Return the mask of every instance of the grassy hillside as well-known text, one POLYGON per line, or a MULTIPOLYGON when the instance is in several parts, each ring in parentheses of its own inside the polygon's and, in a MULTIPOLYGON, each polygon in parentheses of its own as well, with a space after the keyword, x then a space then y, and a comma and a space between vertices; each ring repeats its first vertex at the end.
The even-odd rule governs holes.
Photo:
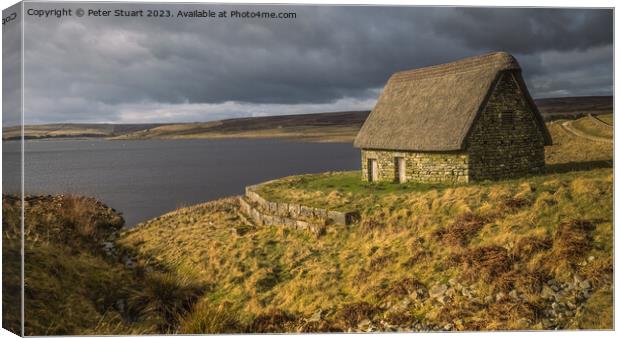
MULTIPOLYGON (((115 246, 115 240, 124 222, 117 212, 91 198, 68 196, 26 196, 25 201, 26 212, 25 217, 25 335, 81 335, 166 333, 175 325, 178 315, 185 313, 193 303, 204 291, 201 286, 156 264, 145 267, 142 263, 131 260, 133 250, 115 246)), ((19 240, 19 200, 13 195, 3 195, 3 255, 10 264, 3 264, 3 308, 7 309, 19 303, 19 240)), ((5 311, 3 315, 3 326, 19 333, 19 312, 5 311)))
POLYGON ((604 121, 604 123, 610 124, 614 123, 611 120, 611 115, 601 115, 601 117, 597 119, 598 118, 582 118, 572 122, 572 126, 578 130, 592 136, 613 139, 613 128, 611 125, 606 128, 602 126, 600 122, 604 121))
POLYGON ((251 138, 274 137, 282 137, 321 141, 348 141, 353 139, 368 115, 369 111, 308 114, 229 119, 204 123, 178 124, 172 124, 119 136, 118 139, 145 139, 156 138, 160 139, 203 138, 247 137, 251 138))
MULTIPOLYGON (((253 138, 276 137, 292 138, 313 141, 327 141, 352 142, 370 111, 348 111, 342 112, 239 118, 206 122, 162 124, 73 124, 69 123, 61 124, 29 125, 25 126, 25 137, 31 139, 45 139, 77 137, 103 137, 117 139, 183 139, 240 137, 253 138)), ((572 119, 589 114, 611 114, 613 110, 613 98, 609 96, 587 96, 581 97, 548 98, 535 100, 545 120, 572 119)), ((19 127, 3 128, 3 139, 17 139, 20 135, 19 127)))
POLYGON ((601 114, 611 114, 613 111, 613 96, 582 96, 580 97, 571 97, 551 98, 539 99, 535 100, 536 104, 547 120, 551 120, 561 118, 573 118, 583 116, 590 114, 600 115, 601 114))
MULTIPOLYGON (((63 124, 28 125, 24 127, 24 134, 26 139, 44 139, 67 138, 111 137, 159 126, 161 124, 81 124, 65 123, 63 124)), ((19 139, 21 136, 21 126, 3 127, 2 138, 5 140, 19 139)))
POLYGON ((304 231, 247 224, 238 216, 238 205, 235 199, 224 199, 175 211, 144 223, 122 234, 119 244, 136 249, 136 255, 167 266, 178 275, 187 276, 208 290, 174 328, 177 333, 245 332, 370 331, 612 328, 613 256, 613 194, 612 145, 576 137, 554 123, 549 125, 555 144, 546 149, 547 168, 543 174, 517 179, 456 186, 411 184, 365 184, 360 182, 358 172, 317 174, 284 178, 263 188, 262 193, 271 199, 347 209, 355 208, 361 212, 361 221, 353 226, 330 226, 320 237, 304 231))

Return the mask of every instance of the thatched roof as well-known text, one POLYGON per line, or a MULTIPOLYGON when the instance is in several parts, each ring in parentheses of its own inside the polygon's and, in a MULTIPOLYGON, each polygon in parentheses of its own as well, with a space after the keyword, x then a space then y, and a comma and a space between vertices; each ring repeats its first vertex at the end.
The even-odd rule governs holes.
POLYGON ((478 114, 483 111, 494 86, 502 72, 512 72, 519 83, 520 87, 533 111, 538 125, 544 136, 546 144, 551 144, 551 138, 542 118, 523 81, 519 64, 513 56, 504 52, 497 52, 469 58, 446 64, 395 73, 390 77, 376 105, 356 137, 354 144, 358 148, 423 151, 452 151, 465 149, 467 136, 478 114))

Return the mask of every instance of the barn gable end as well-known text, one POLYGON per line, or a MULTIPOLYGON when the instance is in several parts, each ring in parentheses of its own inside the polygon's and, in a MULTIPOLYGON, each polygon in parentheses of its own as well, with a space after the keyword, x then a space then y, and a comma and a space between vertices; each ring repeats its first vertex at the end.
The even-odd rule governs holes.
POLYGON ((544 166, 544 137, 536 123, 535 114, 525 96, 517 80, 512 72, 505 72, 500 75, 484 108, 476 120, 466 141, 466 148, 469 155, 469 165, 470 179, 475 180, 495 179, 512 177, 538 171, 544 166))

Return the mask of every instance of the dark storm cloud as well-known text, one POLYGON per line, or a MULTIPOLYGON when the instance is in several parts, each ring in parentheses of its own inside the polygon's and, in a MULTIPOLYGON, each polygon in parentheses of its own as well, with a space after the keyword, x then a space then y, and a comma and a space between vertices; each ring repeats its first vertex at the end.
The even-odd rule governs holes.
POLYGON ((527 54, 551 50, 559 51, 586 50, 592 47, 609 45, 613 39, 613 12, 609 10, 585 9, 565 9, 561 10, 545 8, 539 9, 483 9, 461 8, 454 11, 449 15, 434 21, 434 30, 438 35, 452 38, 466 46, 473 49, 484 49, 493 48, 512 51, 514 53, 527 54))
MULTIPOLYGON (((26 25, 26 74, 27 110, 30 121, 140 121, 140 107, 144 107, 142 120, 206 120, 215 117, 270 113, 303 112, 304 108, 333 110, 352 108, 371 108, 378 91, 394 71, 435 64, 494 50, 505 50, 515 54, 521 63, 534 96, 593 94, 611 93, 612 41, 611 11, 596 10, 415 8, 379 7, 239 6, 169 5, 172 10, 205 9, 256 9, 297 13, 297 18, 289 20, 233 19, 129 19, 107 18, 28 19, 26 25), (191 105, 202 105, 203 112, 191 105)), ((49 4, 29 4, 41 8, 52 8, 49 4)), ((100 8, 120 5, 96 5, 100 8)))

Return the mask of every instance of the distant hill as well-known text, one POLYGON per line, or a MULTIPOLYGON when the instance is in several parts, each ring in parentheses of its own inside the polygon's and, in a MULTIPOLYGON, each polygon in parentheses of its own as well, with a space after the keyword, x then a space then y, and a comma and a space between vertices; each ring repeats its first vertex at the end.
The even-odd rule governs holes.
MULTIPOLYGON (((163 124, 109 124, 105 123, 99 124, 94 124, 64 123, 61 124, 26 125, 24 129, 26 139, 72 138, 97 137, 111 137, 124 134, 155 127, 163 124)), ((2 140, 20 139, 20 127, 17 126, 3 128, 2 140)))
POLYGON ((317 113, 313 114, 287 115, 230 119, 201 123, 172 124, 160 126, 150 129, 138 131, 117 137, 117 139, 146 139, 213 138, 236 137, 286 137, 327 141, 350 140, 361 127, 370 111, 347 111, 345 112, 317 113))
MULTIPOLYGON (((354 138, 370 111, 346 111, 340 112, 237 118, 206 122, 162 124, 70 124, 27 125, 25 129, 25 138, 32 139, 102 137, 116 139, 176 139, 245 137, 250 138, 273 137, 282 137, 320 141, 350 141, 354 138)), ((547 121, 565 118, 571 119, 589 114, 608 114, 613 112, 613 96, 585 96, 581 97, 547 98, 534 100, 547 121)), ((19 127, 3 128, 3 139, 19 139, 19 127)))
POLYGON ((567 117, 574 118, 589 114, 609 114, 613 112, 613 96, 583 96, 581 97, 573 97, 551 98, 536 99, 535 101, 539 109, 547 120, 567 117))

